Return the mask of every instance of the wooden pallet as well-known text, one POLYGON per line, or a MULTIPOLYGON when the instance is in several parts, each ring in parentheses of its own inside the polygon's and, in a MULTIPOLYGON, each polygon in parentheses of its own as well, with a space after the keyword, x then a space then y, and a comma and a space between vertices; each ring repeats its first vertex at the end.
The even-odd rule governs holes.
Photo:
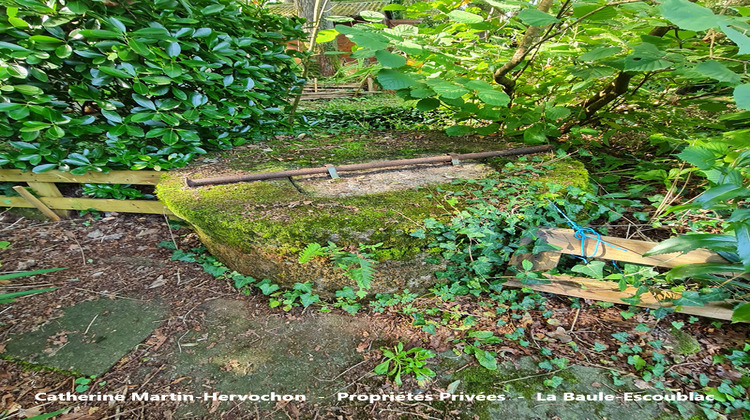
MULTIPOLYGON (((597 250, 596 240, 586 239, 585 244, 585 255, 593 258, 669 268, 679 265, 713 262, 727 262, 724 258, 707 250, 701 249, 683 253, 674 253, 643 257, 642 255, 654 247, 657 243, 602 236, 602 241, 623 249, 618 249, 600 242, 597 250)), ((527 287, 536 291, 613 303, 624 304, 622 299, 633 297, 636 293, 637 288, 629 287, 621 291, 617 282, 561 275, 545 275, 551 283, 526 285, 516 280, 509 280, 504 285, 514 287, 527 287)), ((532 271, 547 271, 555 268, 563 254, 581 256, 581 240, 575 237, 573 230, 553 228, 540 230, 537 235, 550 244, 560 247, 559 251, 546 251, 541 253, 515 256, 510 263, 519 267, 524 259, 533 263, 532 271)), ((733 308, 738 304, 724 301, 709 302, 704 306, 677 306, 662 300, 679 298, 682 294, 667 290, 652 290, 640 296, 640 303, 635 306, 651 308, 671 308, 680 313, 731 321, 733 308)))
POLYGON ((1 169, 0 174, 0 182, 26 183, 36 195, 31 194, 24 186, 19 185, 12 188, 22 196, 16 197, 0 196, 0 207, 10 207, 37 208, 53 220, 68 216, 68 210, 94 210, 114 212, 160 214, 173 215, 161 202, 154 200, 128 200, 64 197, 57 187, 57 183, 125 184, 146 185, 155 185, 159 182, 162 172, 154 171, 112 171, 105 173, 90 172, 83 175, 73 175, 68 172, 50 171, 38 174, 12 169, 1 169))

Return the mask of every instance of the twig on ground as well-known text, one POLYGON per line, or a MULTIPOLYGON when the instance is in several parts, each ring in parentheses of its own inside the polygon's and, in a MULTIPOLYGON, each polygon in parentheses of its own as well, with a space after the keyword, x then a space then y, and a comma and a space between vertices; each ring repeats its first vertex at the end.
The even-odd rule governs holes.
POLYGON ((98 318, 99 314, 96 314, 88 325, 83 335, 86 335, 89 331, 95 320, 98 318))
POLYGON ((573 332, 573 331, 578 320, 580 314, 581 308, 579 307, 576 312, 574 319, 569 330, 569 332, 573 332))

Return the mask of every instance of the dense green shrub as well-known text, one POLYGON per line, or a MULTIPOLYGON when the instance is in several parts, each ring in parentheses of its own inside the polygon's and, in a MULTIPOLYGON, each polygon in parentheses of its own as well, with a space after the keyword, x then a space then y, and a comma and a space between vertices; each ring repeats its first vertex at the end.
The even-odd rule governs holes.
POLYGON ((400 107, 378 107, 366 110, 346 109, 307 110, 299 112, 300 121, 312 128, 326 130, 334 132, 342 130, 352 131, 358 128, 376 130, 403 129, 426 127, 443 127, 451 124, 451 113, 441 109, 428 112, 422 112, 414 108, 400 107))
POLYGON ((295 52, 286 51, 287 42, 303 36, 299 22, 269 13, 258 7, 228 0, 131 0, 116 4, 99 0, 0 0, 0 52, 0 138, 10 140, 0 156, 0 166, 30 168, 37 172, 58 168, 77 173, 110 168, 165 169, 182 166, 209 147, 227 148, 273 130, 280 117, 285 97, 302 82, 293 71, 295 52))

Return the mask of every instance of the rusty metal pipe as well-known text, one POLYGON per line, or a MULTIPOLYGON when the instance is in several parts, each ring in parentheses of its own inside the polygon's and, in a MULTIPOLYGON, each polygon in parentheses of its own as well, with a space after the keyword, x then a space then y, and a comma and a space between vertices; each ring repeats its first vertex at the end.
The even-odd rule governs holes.
MULTIPOLYGON (((478 159, 502 156, 510 156, 545 152, 553 150, 553 145, 542 145, 498 151, 481 152, 455 155, 446 155, 422 158, 385 161, 335 166, 336 172, 344 172, 421 164, 446 163, 458 160, 478 159)), ((208 185, 216 185, 274 179, 329 173, 328 167, 313 168, 235 176, 194 179, 185 179, 186 185, 190 187, 196 187, 208 185)))

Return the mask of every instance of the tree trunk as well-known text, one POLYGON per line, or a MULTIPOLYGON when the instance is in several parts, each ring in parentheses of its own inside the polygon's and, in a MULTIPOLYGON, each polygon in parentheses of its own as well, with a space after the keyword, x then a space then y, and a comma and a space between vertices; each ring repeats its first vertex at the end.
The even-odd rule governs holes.
MULTIPOLYGON (((533 26, 529 26, 526 30, 524 36, 511 59, 500 68, 495 71, 493 75, 495 82, 503 86, 505 92, 511 96, 515 86, 515 81, 507 77, 507 74, 520 64, 529 53, 532 45, 537 42, 542 31, 543 27, 533 26)), ((537 10, 547 13, 552 5, 552 0, 540 0, 537 10)))
MULTIPOLYGON (((592 118, 595 113, 628 91, 630 81, 635 74, 631 72, 621 71, 614 80, 601 91, 592 97, 584 101, 581 106, 583 107, 585 115, 582 121, 586 121, 592 118)), ((663 37, 670 29, 669 25, 653 28, 648 35, 658 37, 663 37)))
MULTIPOLYGON (((316 0, 294 0, 295 10, 297 15, 305 18, 307 22, 303 28, 308 35, 308 42, 312 43, 316 42, 311 37, 314 31, 314 27, 316 24, 316 19, 319 20, 316 32, 333 28, 333 23, 325 19, 330 15, 329 11, 330 7, 326 6, 327 2, 322 2, 322 11, 316 11, 316 0)), ((335 66, 331 61, 334 57, 322 54, 333 47, 330 45, 335 43, 328 43, 315 46, 317 47, 312 50, 315 51, 318 70, 321 76, 332 76, 335 72, 335 66)))

